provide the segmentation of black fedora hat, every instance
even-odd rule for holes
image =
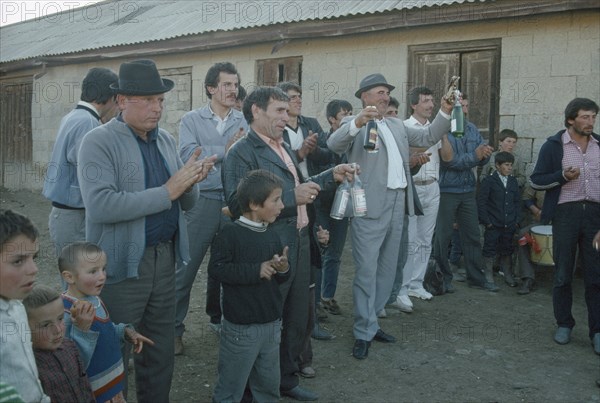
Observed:
[[[383,86],[387,87],[391,92],[395,87],[387,83],[387,81],[383,75],[379,73],[375,73],[367,76],[361,80],[359,89],[356,91],[355,96],[360,99],[362,92],[363,92],[375,87],[379,86]]]
[[[118,85],[114,84],[110,86],[117,94],[132,95],[150,95],[161,94],[170,91],[174,86],[174,81],[167,79],[162,79],[155,64],[152,60],[137,60],[124,63],[120,65]]]

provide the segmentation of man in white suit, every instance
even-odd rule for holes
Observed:
[[[409,161],[409,146],[429,147],[438,142],[450,129],[449,115],[453,104],[445,99],[441,101],[441,109],[431,125],[425,128],[405,127],[401,119],[385,117],[390,97],[390,91],[394,89],[381,74],[371,74],[360,81],[360,88],[355,94],[362,102],[363,108],[357,116],[346,117],[341,127],[329,137],[327,145],[335,153],[347,153],[349,162],[357,162],[361,167],[361,177],[366,196],[367,216],[353,218],[351,224],[351,234],[353,253],[356,270],[353,284],[354,322],[353,330],[355,338],[353,356],[358,359],[366,358],[372,340],[393,344],[397,340],[382,330],[378,325],[376,313],[383,309],[390,295],[395,276],[405,215],[422,214],[410,172]],[[376,150],[367,150],[363,147],[367,121],[376,119],[378,130]]]

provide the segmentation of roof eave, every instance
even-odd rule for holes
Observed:
[[[539,0],[535,2],[525,2],[519,1],[496,2],[490,7],[491,2],[479,3],[470,3],[469,13],[465,13],[460,4],[442,7],[437,6],[425,8],[405,9],[398,11],[365,15],[359,15],[327,20],[313,20],[294,23],[278,24],[237,30],[212,32],[196,35],[189,35],[165,40],[94,49],[70,54],[51,55],[0,64],[0,75],[31,68],[44,64],[49,67],[69,64],[116,59],[127,57],[133,58],[194,52],[285,40],[340,36],[422,26],[478,22],[486,20],[530,18],[545,14],[592,9],[597,12],[598,8],[596,0],[561,1],[547,0]]]

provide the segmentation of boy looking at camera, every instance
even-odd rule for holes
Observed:
[[[233,223],[228,223],[217,236],[208,268],[208,273],[221,282],[223,289],[223,317],[219,352],[218,377],[212,401],[241,401],[247,382],[255,402],[279,401],[280,370],[279,365],[279,347],[281,336],[281,320],[284,302],[278,286],[289,278],[288,247],[283,247],[279,235],[268,225],[274,222],[284,206],[281,199],[282,191],[282,180],[266,170],[251,171],[238,185],[237,194],[242,216]]]
[[[514,157],[510,152],[502,151],[495,156],[495,164],[496,170],[482,181],[478,197],[478,210],[480,223],[485,226],[484,241],[482,253],[485,263],[485,274],[487,282],[493,283],[493,265],[495,257],[499,254],[505,281],[509,286],[513,287],[517,285],[512,272],[513,238],[520,220],[521,202],[520,193],[517,179],[511,175],[514,161]]]
[[[63,305],[58,291],[43,285],[38,285],[32,291],[23,301],[28,317],[28,321],[31,331],[32,344],[42,386],[53,402],[72,402],[91,403],[95,402],[90,383],[76,346],[74,342],[65,338],[65,329],[63,309]]]

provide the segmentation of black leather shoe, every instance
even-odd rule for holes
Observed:
[[[445,283],[444,286],[444,293],[453,293],[456,291],[451,283]]]
[[[533,289],[534,280],[531,278],[525,278],[521,286],[517,292],[518,294],[523,295],[529,294]]]
[[[357,339],[355,341],[352,354],[354,358],[359,359],[363,359],[367,358],[368,354],[368,350],[370,346],[370,342],[363,340]]]
[[[394,343],[397,341],[395,337],[388,334],[387,334],[380,329],[375,333],[374,340],[379,342],[386,343]]]
[[[311,391],[300,386],[296,386],[293,389],[285,391],[281,391],[282,396],[283,395],[299,401],[313,401],[318,400],[319,396],[315,393]]]

